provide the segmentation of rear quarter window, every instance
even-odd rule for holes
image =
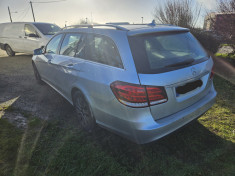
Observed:
[[[86,54],[87,59],[92,61],[120,68],[123,68],[123,65],[121,61],[120,55],[116,46],[114,42],[109,38],[105,36],[99,35],[88,34],[87,37],[87,50]]]

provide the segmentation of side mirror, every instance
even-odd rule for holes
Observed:
[[[41,46],[42,54],[46,53],[45,52],[45,48],[46,50],[45,46]]]
[[[41,55],[43,53],[43,49],[41,48],[36,49],[34,51],[34,55]]]
[[[37,34],[31,33],[27,36],[37,38],[39,37]]]

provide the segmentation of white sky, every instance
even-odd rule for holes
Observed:
[[[152,21],[153,17],[154,7],[155,7],[165,1],[163,0],[66,0],[61,2],[47,3],[33,3],[33,5],[36,21],[41,22],[49,22],[58,24],[60,26],[64,26],[66,20],[67,21],[67,25],[71,25],[77,23],[82,19],[89,18],[87,19],[98,23],[115,22],[120,22],[141,23],[141,17],[143,17],[145,23]],[[31,0],[0,0],[0,23],[9,22],[9,16],[7,8],[9,5],[11,12],[17,11],[19,13],[12,13],[12,20],[15,21],[33,21],[32,13],[29,2]],[[203,23],[203,16],[206,11],[214,11],[216,4],[216,0],[194,0],[201,4],[205,8],[198,24],[200,27]],[[57,1],[61,0],[32,0],[32,2],[40,2]]]

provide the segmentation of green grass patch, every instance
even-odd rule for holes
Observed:
[[[226,54],[220,53],[216,53],[215,56],[225,58],[235,59],[235,54]]]
[[[233,44],[221,44],[220,47],[225,46],[230,46],[235,47],[235,45]]]
[[[13,175],[13,173],[18,154],[18,150],[20,146],[23,131],[18,129],[7,121],[6,119],[0,119],[0,175],[3,176],[9,176]]]
[[[74,116],[64,117],[59,117],[51,121],[43,121],[26,113],[28,119],[28,128],[23,132],[18,130],[3,119],[2,123],[0,122],[0,147],[5,146],[5,149],[0,148],[0,175],[35,176],[55,176],[53,175],[63,176],[116,175],[127,175],[140,176],[145,175],[194,176],[206,176],[235,175],[235,136],[234,132],[235,128],[235,103],[235,86],[221,78],[215,76],[214,83],[218,94],[216,104],[204,115],[198,120],[191,123],[177,131],[157,141],[143,145],[138,145],[100,128],[97,128],[94,133],[90,134],[82,131],[74,125],[76,120]],[[5,140],[4,144],[2,139],[7,139],[10,131],[12,132],[13,138],[18,140]],[[5,152],[9,150],[14,152]]]

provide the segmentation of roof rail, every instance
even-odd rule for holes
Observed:
[[[86,28],[100,27],[105,26],[109,27],[113,27],[117,29],[118,30],[122,30],[127,31],[129,30],[125,28],[117,25],[111,24],[86,24],[84,25],[75,25],[67,26],[63,28],[62,29],[62,30],[66,29],[75,28],[83,28],[88,27]]]

